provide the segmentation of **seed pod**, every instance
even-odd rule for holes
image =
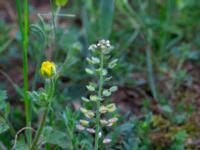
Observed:
[[[95,133],[95,130],[92,128],[87,128],[86,130],[90,133]]]
[[[108,111],[109,112],[114,112],[116,109],[116,107],[114,103],[107,105],[106,107]]]
[[[107,112],[107,108],[105,106],[101,106],[99,110],[101,114],[102,113],[106,113]]]
[[[86,126],[88,126],[89,122],[90,121],[84,120],[80,120],[81,125]]]
[[[85,127],[81,126],[83,125],[78,124],[77,123],[76,128],[81,131],[85,130]]]

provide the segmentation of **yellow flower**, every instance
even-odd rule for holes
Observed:
[[[49,61],[44,61],[41,66],[40,72],[42,76],[46,78],[50,78],[54,76],[56,73],[56,67],[54,63]]]

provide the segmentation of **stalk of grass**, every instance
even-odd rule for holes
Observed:
[[[101,99],[97,100],[96,116],[96,124],[95,139],[95,149],[93,150],[98,150],[99,144],[99,139],[100,123],[100,111],[99,111],[101,103],[100,100]],[[101,69],[99,77],[100,78],[99,83],[98,97],[100,98],[102,97],[103,81],[103,67],[104,63],[103,58],[103,52],[101,51],[100,66],[100,71]]]
[[[23,77],[24,81],[23,92],[23,96],[25,103],[25,112],[26,122],[26,126],[31,126],[31,103],[28,97],[28,62],[28,36],[29,24],[29,20],[28,15],[29,17],[28,8],[28,0],[24,0],[23,3],[24,10],[23,17],[24,17],[22,20],[22,11],[20,3],[20,0],[16,0],[16,4],[17,8],[18,18],[19,26],[21,34],[22,39],[23,51]],[[31,131],[28,131],[28,134],[27,132],[29,147],[31,143]]]
[[[54,11],[54,7],[53,2],[54,1],[50,0],[51,10],[52,18],[52,22],[54,33],[54,37],[53,41],[55,41],[51,43],[54,43],[55,49],[57,46],[57,32],[56,28],[57,24],[58,16],[59,13],[61,8],[59,7],[57,7],[56,11]],[[57,60],[58,55],[58,51],[56,51],[55,54],[55,59]]]
[[[153,94],[153,98],[156,100],[158,100],[158,96],[155,83],[153,71],[153,67],[151,57],[151,51],[150,47],[147,47],[146,50],[146,56],[147,70],[148,80],[150,89],[152,94]]]

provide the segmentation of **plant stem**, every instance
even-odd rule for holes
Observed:
[[[100,123],[100,114],[99,110],[101,103],[101,101],[100,103],[102,97],[103,81],[103,64],[104,66],[103,57],[103,53],[101,50],[100,62],[101,60],[100,67],[100,74],[99,78],[100,78],[99,82],[99,86],[98,97],[101,98],[97,101],[96,116],[96,125],[95,140],[95,149],[93,150],[98,150],[99,144],[99,139]]]
[[[26,126],[32,127],[31,126],[31,102],[28,97],[28,32],[29,28],[28,7],[28,0],[24,0],[24,23],[23,40],[23,70],[24,86],[24,90],[25,106],[26,122]],[[31,145],[31,131],[27,131],[29,132],[27,133],[29,146]]]
[[[53,41],[55,41],[51,43],[54,43],[54,48],[58,47],[57,46],[57,33],[56,29],[58,20],[58,15],[60,11],[61,8],[59,7],[58,6],[55,13],[52,0],[50,0],[51,9],[52,21],[54,33],[54,37]],[[57,61],[58,52],[57,50],[55,53],[55,58]]]
[[[17,9],[18,15],[19,26],[21,34],[22,39],[23,51],[23,75],[24,83],[23,92],[23,96],[25,103],[25,110],[26,122],[26,126],[31,126],[31,103],[28,97],[28,78],[28,36],[29,24],[29,20],[28,15],[29,17],[28,8],[28,0],[24,0],[23,2],[24,12],[23,17],[25,18],[23,19],[22,18],[22,10],[20,4],[20,0],[16,0]],[[28,131],[28,140],[29,146],[31,143],[31,133],[32,132]],[[22,20],[24,20],[24,24],[23,25],[23,21]]]
[[[38,142],[41,134],[43,130],[46,120],[47,115],[49,110],[49,104],[47,108],[46,106],[44,113],[39,127],[37,132],[33,143],[30,149],[31,150],[35,150],[37,147]]]

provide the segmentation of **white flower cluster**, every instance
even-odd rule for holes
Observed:
[[[105,39],[101,40],[96,44],[93,44],[89,46],[89,50],[93,52],[99,49],[103,51],[104,51],[105,54],[107,50],[107,53],[109,53],[109,52],[113,47],[111,45],[109,40],[103,40]]]
[[[114,103],[111,103],[105,102],[106,98],[110,96],[114,92],[118,89],[117,86],[113,86],[107,89],[103,88],[103,83],[110,81],[112,77],[108,75],[108,71],[109,69],[113,69],[116,65],[117,61],[117,59],[112,60],[110,61],[107,59],[105,60],[109,62],[104,62],[104,57],[100,56],[108,55],[111,51],[114,48],[110,45],[110,41],[106,40],[101,40],[96,44],[92,44],[89,48],[89,50],[93,52],[98,52],[92,54],[94,55],[89,58],[87,58],[88,63],[94,66],[91,68],[93,69],[87,68],[84,70],[90,75],[98,75],[100,80],[96,83],[94,82],[90,82],[86,87],[86,88],[91,94],[90,96],[86,97],[82,97],[82,100],[86,103],[90,103],[94,104],[94,105],[93,109],[89,109],[81,107],[80,110],[84,115],[86,117],[83,119],[81,119],[77,125],[77,129],[81,131],[87,131],[92,134],[96,133],[97,124],[101,127],[97,136],[102,137],[103,127],[110,127],[114,125],[117,121],[119,119],[115,116],[110,118],[109,116],[113,116],[114,115],[110,114],[116,111],[116,107]],[[110,138],[106,137],[102,142],[105,144],[112,142]],[[98,115],[99,113],[99,120],[97,119]],[[111,57],[106,57],[109,58]],[[99,103],[100,105],[97,104]]]

